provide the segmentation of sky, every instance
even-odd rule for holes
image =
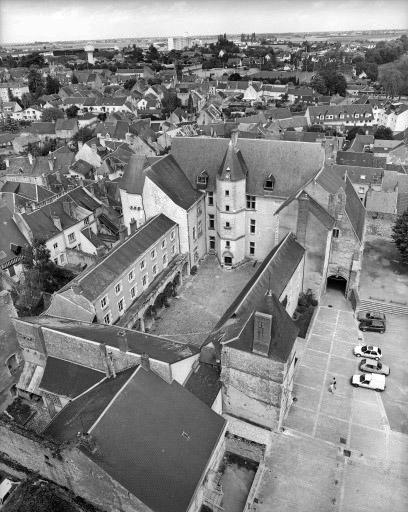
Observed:
[[[224,33],[301,32],[347,30],[394,29],[404,29],[408,27],[408,0],[203,0],[0,0],[0,43],[44,41],[100,39],[131,37],[156,37],[180,35],[200,35]]]

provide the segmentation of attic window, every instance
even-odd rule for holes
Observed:
[[[197,177],[197,185],[202,187],[206,187],[208,183],[208,175],[206,171],[204,169]]]
[[[275,183],[275,179],[273,175],[271,174],[265,179],[264,184],[264,190],[268,190],[272,191],[274,189]]]
[[[190,436],[187,432],[183,431],[181,435],[184,439],[189,440],[190,440]]]

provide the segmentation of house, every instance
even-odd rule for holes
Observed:
[[[346,130],[351,127],[358,126],[363,127],[369,127],[376,124],[374,118],[373,111],[371,105],[366,105],[352,104],[350,105],[327,105],[309,106],[306,111],[305,117],[306,116],[309,126],[317,124],[323,125],[324,127],[336,129],[340,131]]]
[[[193,187],[171,154],[160,158],[146,160],[136,156],[132,156],[124,171],[124,175],[120,184],[120,191],[123,213],[124,224],[129,230],[132,220],[139,226],[151,217],[162,213],[178,224],[180,231],[180,251],[188,255],[188,264],[189,268],[197,265],[207,252],[207,247],[205,233],[205,207],[203,194]]]
[[[295,103],[300,102],[305,103],[310,105],[317,103],[318,99],[319,99],[320,95],[314,92],[311,88],[304,87],[302,88],[288,88],[288,99],[290,103]]]
[[[12,118],[17,120],[30,121],[40,121],[42,117],[43,111],[43,110],[38,107],[33,107],[28,108],[24,110],[17,110],[13,113],[11,115]]]
[[[76,118],[64,119],[60,118],[56,120],[55,127],[55,131],[56,137],[61,139],[68,140],[72,138],[78,131],[78,124]]]
[[[336,157],[336,163],[340,165],[347,165],[363,167],[370,167],[385,168],[387,156],[383,156],[379,157],[374,155],[374,153],[365,151],[364,152],[342,151],[338,151]]]
[[[3,117],[11,116],[11,118],[14,113],[20,112],[23,110],[22,109],[18,103],[14,101],[6,101],[4,102],[0,101],[0,107],[2,114]]]
[[[0,100],[4,102],[8,102],[11,98],[9,96],[9,91],[11,92],[12,96],[17,97],[21,99],[23,94],[28,94],[29,90],[28,85],[22,82],[12,81],[0,83]]]
[[[55,128],[55,123],[51,122],[45,122],[39,121],[37,122],[33,122],[30,126],[26,127],[22,133],[24,134],[26,133],[37,136],[43,141],[50,139],[56,139]]]
[[[33,203],[39,203],[53,196],[53,192],[37,184],[14,181],[5,181],[0,187],[0,204],[3,204],[7,206],[11,212],[17,211],[22,207],[24,207]]]
[[[378,124],[390,128],[394,132],[402,132],[408,128],[408,105],[400,103],[390,105],[389,108],[383,110],[379,115],[378,120]]]
[[[95,235],[98,233],[97,218],[102,209],[101,203],[84,188],[79,187],[66,193],[46,199],[40,203],[34,204],[29,208],[22,208],[14,214],[14,220],[30,244],[36,239],[44,240],[46,246],[50,253],[50,259],[59,265],[64,266],[70,261],[73,251],[80,251],[91,254],[97,254],[97,248],[87,235],[86,231],[89,227]]]
[[[286,85],[274,85],[264,84],[262,87],[261,94],[262,92],[262,98],[266,101],[271,101],[280,100],[282,96],[288,92],[288,86]]]
[[[219,123],[223,121],[223,116],[221,110],[214,104],[210,103],[209,105],[201,110],[197,118],[197,125],[206,125],[214,123]]]
[[[117,323],[121,325],[131,327],[137,323],[139,330],[149,329],[158,304],[162,305],[164,298],[164,291],[169,292],[179,283],[186,272],[186,257],[180,250],[178,225],[162,214],[148,220],[142,227],[132,233],[128,237],[121,231],[122,242],[116,246],[98,263],[88,268],[55,294],[46,315],[62,318],[76,318],[80,320],[109,324]]]

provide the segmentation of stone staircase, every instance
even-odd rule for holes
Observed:
[[[408,315],[408,306],[403,304],[388,302],[384,302],[376,300],[370,299],[361,299],[360,297],[358,311],[378,311],[384,313],[385,315],[389,314],[400,315]]]

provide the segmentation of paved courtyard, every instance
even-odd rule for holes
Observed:
[[[358,360],[352,353],[353,346],[358,342],[359,331],[350,306],[341,296],[329,293],[320,305],[296,372],[294,383],[294,402],[287,418],[283,434],[274,435],[267,457],[267,468],[257,493],[259,501],[256,511],[297,512],[325,512],[408,511],[408,435],[404,434],[406,417],[401,411],[408,406],[406,374],[401,367],[408,363],[408,355],[403,353],[403,341],[406,337],[408,318],[389,318],[388,336],[365,334],[367,342],[381,341],[385,362],[390,363],[393,380],[387,378],[387,390],[383,393],[352,387],[349,380],[353,373],[358,373]],[[337,389],[333,395],[328,390],[332,377],[336,377]],[[399,341],[394,344],[395,336]]]
[[[208,256],[200,266],[196,275],[184,278],[183,285],[178,292],[178,298],[171,299],[169,308],[162,309],[150,332],[179,342],[196,344],[200,346],[217,322],[257,269],[258,265],[254,267],[253,262],[249,262],[232,271],[225,270],[220,267],[215,256]]]

